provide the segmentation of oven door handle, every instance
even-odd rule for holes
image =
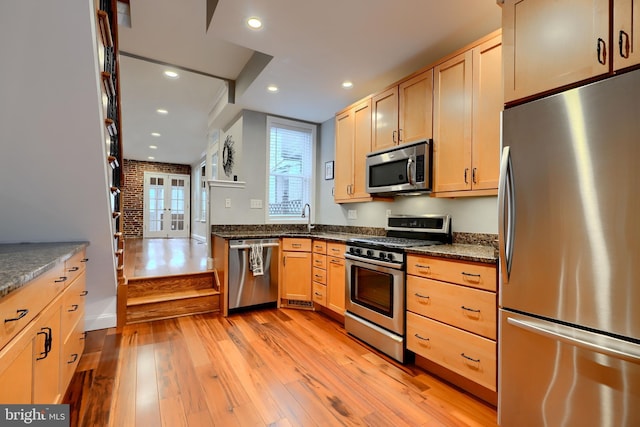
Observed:
[[[364,259],[357,256],[352,255],[348,253],[345,253],[345,258],[350,260],[357,261],[361,263],[365,263],[369,266],[376,267],[380,267],[391,268],[395,270],[402,270],[402,265],[394,263],[384,261],[380,260],[375,260],[375,262],[371,262],[371,260],[364,258]]]

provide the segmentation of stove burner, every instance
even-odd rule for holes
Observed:
[[[404,248],[418,246],[429,246],[439,244],[441,244],[441,242],[430,240],[413,239],[400,237],[378,236],[380,237],[355,238],[350,240],[350,243],[355,244],[363,243],[365,244],[393,248]]]

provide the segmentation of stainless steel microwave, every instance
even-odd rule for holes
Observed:
[[[432,165],[433,143],[431,139],[410,144],[399,146],[375,152],[369,153],[366,160],[366,181],[368,194],[390,195],[414,192],[430,192],[432,188]]]

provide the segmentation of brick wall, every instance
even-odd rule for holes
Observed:
[[[123,231],[125,237],[143,237],[144,190],[144,172],[154,172],[172,174],[182,174],[191,175],[191,165],[184,165],[141,161],[124,159],[123,162],[124,182],[122,186],[122,191]]]

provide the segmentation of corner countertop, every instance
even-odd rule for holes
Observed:
[[[410,247],[404,250],[408,253],[419,254],[457,260],[490,264],[496,264],[498,258],[496,250],[493,246],[476,244],[470,244],[455,243],[443,245]],[[319,232],[306,233],[302,232],[270,232],[230,231],[228,232],[214,232],[213,235],[229,240],[236,239],[250,239],[271,238],[288,237],[311,238],[320,239],[337,242],[346,242],[352,238],[363,237],[363,234]]]
[[[432,256],[450,259],[491,264],[496,264],[498,258],[496,249],[492,246],[465,244],[454,243],[453,244],[415,247],[407,248],[406,252],[410,254],[415,254]]]
[[[32,243],[0,244],[0,298],[19,288],[54,267],[58,262],[67,260],[87,246],[89,242],[59,242],[55,243]]]

